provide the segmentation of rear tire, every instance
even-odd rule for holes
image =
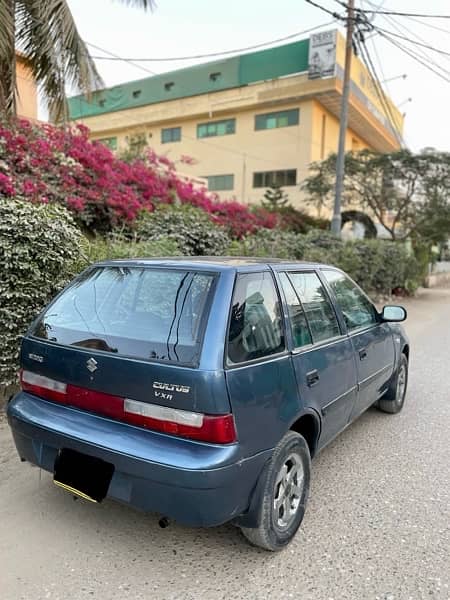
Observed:
[[[309,491],[311,459],[307,443],[301,435],[290,430],[275,448],[266,473],[260,507],[261,517],[260,525],[256,528],[241,527],[242,532],[251,544],[270,551],[279,551],[289,544],[295,535],[303,519]]]
[[[397,414],[402,410],[404,403],[407,389],[408,377],[408,361],[404,353],[401,354],[397,371],[390,387],[382,398],[377,402],[377,408],[383,412],[391,414]]]

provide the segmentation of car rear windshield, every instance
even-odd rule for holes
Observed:
[[[213,274],[171,269],[119,266],[106,266],[92,269],[83,274],[50,305],[34,327],[32,335],[52,342],[109,352],[131,357],[193,365],[198,362],[204,326],[208,311],[215,278]]]

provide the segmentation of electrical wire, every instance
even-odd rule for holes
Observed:
[[[195,60],[205,58],[210,58],[245,52],[289,40],[333,24],[334,20],[329,22],[273,40],[237,49],[220,51],[216,52],[186,56],[182,56],[147,58],[137,57],[139,58],[109,57],[104,57],[92,56],[92,58],[102,60],[122,60],[128,62],[169,62],[189,60]],[[100,50],[107,52],[103,49]]]
[[[360,13],[367,13],[385,15],[397,16],[412,17],[425,18],[446,19],[450,19],[450,15],[442,15],[419,13],[407,13],[391,11],[375,10],[371,10],[356,8],[355,10]]]
[[[420,19],[413,17],[407,17],[408,20],[422,25],[435,30],[438,31],[445,33],[450,36],[450,30],[446,29],[445,29],[434,24],[430,23],[426,21],[421,21]]]
[[[450,80],[441,72],[443,72],[450,77],[450,72],[443,68],[441,64],[436,63],[433,58],[422,50],[414,50],[389,36],[384,31],[378,30],[378,27],[374,25],[369,21],[363,15],[359,15],[359,19],[363,18],[365,23],[369,25],[372,31],[376,31],[379,35],[387,40],[423,66],[446,81]],[[416,35],[389,16],[383,16],[396,30],[401,32],[406,30],[409,34]],[[368,4],[374,6],[373,1],[367,0]],[[447,57],[443,55],[445,59]]]
[[[417,33],[408,28],[404,23],[400,23],[393,18],[388,16],[382,16],[383,19],[401,35],[406,33],[407,35],[411,35],[413,38],[411,42],[412,43],[419,41],[423,44],[427,44],[427,42],[424,38],[420,37]],[[438,70],[442,69],[441,65],[434,62],[432,56],[421,50],[416,50],[416,53],[426,61],[434,65]],[[443,54],[443,58],[448,61],[450,61],[450,58]],[[368,4],[375,6],[371,0],[367,0]]]
[[[345,18],[343,17],[337,13],[328,9],[317,3],[312,0],[305,0],[307,3],[317,8],[330,15],[335,19],[342,20]]]
[[[115,60],[119,60],[129,64],[139,69],[152,75],[157,75],[158,73],[149,69],[146,67],[136,63],[129,59],[122,58],[122,57],[94,44],[88,42],[84,42],[89,46],[104,53],[109,55],[110,58],[114,58]],[[104,58],[102,59],[106,59],[109,57],[97,57],[91,56],[91,58],[99,59]]]
[[[413,44],[423,47],[427,49],[441,54],[450,57],[450,52],[445,51],[434,47],[416,40],[406,37],[402,35],[385,29],[379,26],[376,26],[376,30],[392,36],[396,37]]]
[[[442,65],[441,61],[436,62],[437,57],[434,55],[425,51],[422,48],[418,47],[411,48],[411,46],[405,46],[399,42],[403,46],[411,51],[414,55],[423,60],[427,64],[432,66],[440,72],[442,71],[446,74],[450,76],[450,71]],[[393,18],[389,17],[384,17],[395,30],[401,34],[405,31],[410,34],[414,36],[416,35],[401,24],[396,22]],[[450,58],[444,55],[441,55],[444,60],[450,61]],[[417,36],[418,40],[426,41],[418,36]],[[384,32],[378,32],[379,35]]]
[[[364,41],[357,38],[356,42],[360,51],[361,56],[371,79],[381,106],[384,113],[398,142],[403,146],[403,140],[401,135],[395,122],[391,108],[377,74],[374,65]]]
[[[370,38],[372,45],[373,50],[381,73],[384,81],[380,81],[380,85],[387,90],[389,99],[393,97],[388,86],[384,83],[385,77],[383,66],[377,47],[375,40],[372,38]],[[408,141],[403,132],[401,132],[401,136],[405,146],[409,146]],[[397,108],[398,110],[398,106],[396,104]]]
[[[409,48],[407,48],[402,44],[382,32],[379,32],[380,36],[381,36],[409,56],[426,68],[441,78],[448,83],[450,83],[450,79],[435,69],[425,62],[415,53]]]

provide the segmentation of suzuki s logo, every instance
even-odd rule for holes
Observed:
[[[189,393],[190,391],[190,387],[185,385],[181,385],[159,382],[153,382],[153,387],[155,390],[162,391],[185,393]]]
[[[97,369],[97,361],[92,357],[86,361],[86,366],[88,370],[92,373],[96,371]]]

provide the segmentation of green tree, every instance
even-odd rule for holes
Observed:
[[[288,194],[283,191],[281,186],[277,184],[272,184],[266,191],[261,202],[264,208],[270,211],[276,211],[288,204],[289,200]]]
[[[435,242],[442,241],[448,237],[450,232],[450,153],[439,152],[431,148],[416,154],[404,149],[391,153],[379,153],[367,150],[357,153],[348,153],[345,158],[344,204],[361,207],[374,216],[390,235],[392,239],[419,238]],[[309,202],[317,206],[331,206],[334,192],[336,156],[332,154],[327,160],[311,164],[311,173],[302,186],[308,197]]]
[[[94,62],[90,56],[86,44],[81,38],[66,0],[0,0],[0,116],[13,118],[16,114],[16,48],[20,49],[26,59],[32,74],[41,89],[52,119],[60,120],[67,116],[65,85],[73,86],[77,91],[87,94],[99,87],[102,83]],[[153,0],[121,0],[147,10],[153,6]]]

